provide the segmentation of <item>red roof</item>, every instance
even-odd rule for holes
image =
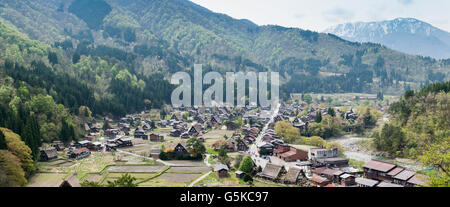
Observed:
[[[391,170],[397,166],[394,164],[381,161],[377,160],[372,160],[366,163],[365,163],[363,167],[366,168],[367,168],[382,172],[387,172]]]
[[[318,184],[326,182],[329,180],[327,178],[319,176],[314,174],[311,179],[311,181],[315,182],[316,183],[320,183]]]
[[[404,170],[404,168],[403,167],[399,167],[399,166],[393,169],[393,170],[388,173],[388,175],[393,177],[394,176],[398,174]]]
[[[76,154],[79,154],[90,150],[86,148],[81,148],[79,149],[73,150],[72,152]]]

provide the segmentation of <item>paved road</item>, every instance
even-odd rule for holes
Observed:
[[[250,147],[249,152],[252,158],[252,159],[257,166],[261,166],[263,169],[265,166],[269,161],[264,159],[260,157],[258,150],[257,145],[262,142],[262,138],[264,134],[264,133],[268,128],[270,124],[274,122],[274,118],[278,115],[279,109],[281,105],[280,102],[275,109],[274,109],[269,121],[263,128],[256,139],[254,144]]]

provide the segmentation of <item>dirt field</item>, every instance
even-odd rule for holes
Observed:
[[[170,172],[179,173],[196,173],[201,174],[210,171],[210,168],[208,167],[172,167],[168,170],[169,174]]]
[[[201,161],[193,161],[185,160],[187,161],[183,160],[171,160],[166,162],[169,162],[167,163],[175,164],[179,166],[190,167],[190,166],[197,167],[201,167],[205,166],[203,162]]]
[[[62,182],[64,177],[65,177],[65,174],[53,173],[39,173],[34,176],[33,176],[28,185],[28,187],[58,187],[61,183]]]
[[[165,167],[163,166],[113,166],[108,169],[108,172],[118,172],[122,173],[124,172],[141,173],[154,173],[162,171]]]
[[[158,177],[158,178],[163,179],[168,182],[183,183],[189,182],[200,176],[200,174],[184,174],[168,173],[164,173],[164,174]]]

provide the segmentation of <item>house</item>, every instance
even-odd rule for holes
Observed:
[[[49,148],[40,150],[40,159],[38,160],[43,161],[48,161],[54,159],[55,159],[59,156],[57,156],[57,152],[56,148],[52,147]]]
[[[186,148],[186,143],[184,141],[180,141],[182,142],[179,142],[173,145],[174,152],[176,152],[176,154],[181,155],[188,154],[188,152]]]
[[[285,184],[297,184],[298,182],[299,177],[301,173],[301,170],[297,168],[293,167],[290,167],[283,180]]]
[[[340,185],[345,187],[350,186],[354,186],[356,184],[355,180],[355,176],[354,176],[350,174],[345,173],[341,175],[340,176]]]
[[[53,141],[52,146],[53,147],[58,151],[63,151],[65,148],[63,142],[59,141]]]
[[[281,159],[286,162],[293,162],[299,160],[299,161],[303,161],[307,160],[308,156],[308,152],[292,147],[285,145],[280,145],[274,152],[274,156],[275,156]]]
[[[403,170],[403,171],[399,173],[395,176],[393,178],[393,182],[397,184],[404,185],[406,185],[407,181],[415,175],[415,172],[408,170]]]
[[[220,120],[217,116],[213,116],[210,118],[210,122],[212,126],[219,126],[221,125],[221,121]]]
[[[128,137],[124,137],[126,138],[118,138],[116,141],[116,143],[119,148],[124,147],[128,147],[133,146],[133,143],[132,142],[134,138]]]
[[[239,138],[240,139],[237,139],[236,143],[236,147],[238,151],[246,151],[250,148],[249,147],[245,141]]]
[[[75,173],[71,175],[65,179],[64,180],[59,186],[60,187],[81,187],[81,185],[78,179],[76,178],[77,174],[78,173]]]
[[[161,135],[156,133],[151,133],[149,136],[150,141],[157,142],[165,140],[163,139],[165,138]]]
[[[340,168],[343,167],[347,167],[349,162],[349,160],[344,158],[336,157],[331,158],[319,159],[313,161],[313,165],[317,167],[321,167],[323,166]]]
[[[239,178],[240,179],[244,177],[245,176],[245,172],[239,170],[235,172],[236,178]]]
[[[379,181],[366,178],[359,178],[359,177],[355,179],[355,181],[358,187],[375,187],[379,182]]]
[[[257,144],[258,149],[261,154],[271,154],[273,153],[274,147],[271,143],[265,142],[261,142]]]
[[[275,181],[279,180],[280,178],[286,171],[283,165],[276,165],[271,163],[267,163],[262,172],[258,174],[259,177],[270,180]]]
[[[117,144],[113,143],[108,143],[104,146],[106,147],[106,151],[113,151],[117,150],[118,146],[117,148]]]
[[[182,132],[182,131],[178,129],[175,129],[170,131],[170,136],[175,137],[180,137],[180,136]]]
[[[336,148],[329,149],[319,148],[310,148],[308,152],[308,156],[310,160],[319,159],[329,158],[338,157],[338,149]]]
[[[426,177],[422,175],[416,174],[408,180],[405,185],[407,187],[426,186],[427,185],[426,182]]]
[[[91,154],[90,150],[87,148],[79,148],[81,149],[76,149],[72,151],[71,150],[68,154],[68,158],[70,159],[74,159],[76,160],[81,159],[87,157]]]
[[[194,124],[188,131],[189,135],[195,137],[199,136],[201,132],[202,128],[203,127],[199,124]]]
[[[98,151],[102,149],[102,144],[99,142],[91,142],[93,143],[89,143],[87,147],[90,151]]]
[[[120,134],[120,130],[118,129],[108,129],[104,131],[104,135],[110,138],[114,138],[118,135]]]
[[[136,129],[134,132],[134,138],[140,138],[146,140],[148,140],[148,135],[146,135],[144,130],[140,129]]]
[[[312,178],[311,176],[311,181],[312,185],[314,185],[318,187],[323,187],[331,183],[327,178],[320,176],[316,174],[313,174]]]
[[[79,141],[78,143],[78,141],[73,144],[74,147],[78,149],[81,148],[87,148],[88,146],[91,142],[87,140],[82,140],[84,141]]]
[[[216,172],[218,177],[220,178],[224,178],[229,176],[228,172],[229,170],[228,166],[223,164],[216,164],[214,168],[214,172]]]
[[[369,179],[373,179],[381,181],[387,180],[385,181],[392,181],[392,179],[388,174],[390,171],[397,167],[395,164],[377,160],[371,160],[363,165],[364,173],[364,177],[368,178]]]

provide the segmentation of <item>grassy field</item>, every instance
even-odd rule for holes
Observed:
[[[205,187],[286,187],[287,185],[280,184],[266,181],[258,180],[255,179],[253,182],[253,186],[246,183],[241,179],[236,178],[234,172],[230,172],[230,176],[226,178],[220,178],[215,174],[217,173],[212,173],[204,179],[198,183],[197,184],[196,186]]]

